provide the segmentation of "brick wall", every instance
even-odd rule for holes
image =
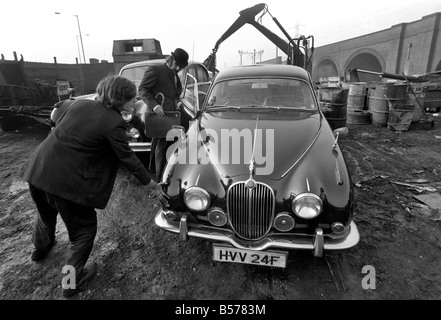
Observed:
[[[343,77],[347,68],[355,67],[350,63],[356,60],[358,56],[367,55],[377,60],[374,65],[368,66],[366,70],[377,71],[374,67],[380,65],[382,69],[381,71],[396,74],[400,74],[406,70],[410,75],[415,74],[421,74],[436,71],[437,67],[441,65],[441,13],[440,12],[425,16],[421,19],[413,22],[397,24],[388,29],[319,47],[315,48],[313,60],[313,79],[318,81],[319,77],[328,76],[338,76]],[[325,75],[326,68],[332,61],[338,74]],[[368,69],[370,67],[375,69]],[[407,60],[409,54],[409,60]]]

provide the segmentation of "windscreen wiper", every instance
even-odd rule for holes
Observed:
[[[217,111],[227,109],[235,109],[236,111],[240,111],[241,109],[241,107],[237,106],[221,106],[216,105],[208,107],[203,111],[208,112],[213,111]]]

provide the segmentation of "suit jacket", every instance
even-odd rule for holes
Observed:
[[[145,185],[149,183],[151,179],[145,168],[129,146],[126,134],[125,122],[117,111],[108,108],[98,101],[86,100],[80,100],[74,104],[57,120],[55,128],[37,148],[30,158],[21,169],[20,175],[27,182],[45,191],[79,204],[91,207],[102,209],[106,206],[110,197],[120,162],[136,176],[141,183]]]
[[[152,65],[148,67],[139,86],[138,90],[141,97],[148,107],[149,112],[152,112],[154,107],[161,103],[160,97],[156,98],[157,93],[163,93],[165,97],[165,101],[163,107],[164,111],[176,111],[176,101],[180,96],[182,92],[182,85],[177,75],[173,73],[169,66],[166,63],[158,65]]]
[[[61,101],[60,101],[55,104],[50,116],[51,127],[55,127],[55,124],[59,118],[61,118],[66,111],[67,111],[70,106],[76,102],[76,100],[72,99],[66,99]]]

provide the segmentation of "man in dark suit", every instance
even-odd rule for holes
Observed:
[[[62,100],[56,103],[55,104],[52,110],[50,117],[50,122],[51,130],[53,130],[55,126],[55,122],[57,122],[57,119],[61,117],[69,108],[74,102],[75,104],[75,99],[72,97],[69,98],[64,100]]]
[[[66,226],[71,244],[67,254],[66,266],[71,266],[75,271],[75,286],[67,288],[63,287],[63,296],[70,297],[95,275],[97,267],[94,263],[86,264],[92,249],[97,230],[97,216],[95,208],[104,209],[111,195],[120,162],[142,183],[154,191],[162,202],[168,198],[160,186],[151,179],[146,169],[130,148],[127,140],[125,123],[120,112],[130,110],[136,99],[136,86],[128,79],[118,76],[109,76],[102,80],[97,87],[98,100],[77,100],[70,105],[66,112],[62,113],[56,120],[54,129],[38,147],[29,160],[22,168],[20,173],[23,179],[29,183],[30,193],[37,207],[38,213],[32,236],[32,241],[35,247],[31,257],[32,261],[39,261],[44,259],[55,242],[55,231],[58,212]]]
[[[166,111],[176,111],[178,107],[178,103],[182,92],[182,85],[177,73],[188,65],[188,60],[189,56],[187,52],[181,48],[177,48],[166,60],[165,64],[149,66],[144,75],[138,89],[142,99],[146,104],[149,112],[153,112],[160,116],[164,116]],[[165,138],[152,138],[149,168],[151,172],[156,170],[156,181],[160,182],[167,160],[166,155],[167,148],[172,144]],[[164,101],[159,101],[159,92],[164,96]]]

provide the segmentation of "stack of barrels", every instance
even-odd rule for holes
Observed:
[[[408,130],[412,120],[415,107],[415,104],[408,104],[407,84],[382,83],[378,83],[372,92],[369,97],[369,109],[372,114],[372,123],[377,126],[384,127],[388,126],[388,129],[396,131],[404,131]]]
[[[369,109],[372,114],[372,124],[382,127],[386,127],[389,119],[389,110],[399,109],[402,104],[403,106],[406,102],[407,96],[406,97],[407,85],[405,84],[383,83],[378,83],[375,87],[375,89],[370,91],[369,100]]]
[[[391,130],[402,131],[408,130],[411,121],[416,121],[421,119],[421,114],[416,115],[415,108],[415,104],[408,101],[412,101],[407,93],[407,84],[381,82],[374,84],[369,84],[365,82],[351,82],[347,83],[343,83],[342,87],[322,87],[318,89],[318,95],[320,103],[320,107],[325,117],[328,121],[332,129],[346,126],[346,124],[371,124],[381,127],[387,127]]]

